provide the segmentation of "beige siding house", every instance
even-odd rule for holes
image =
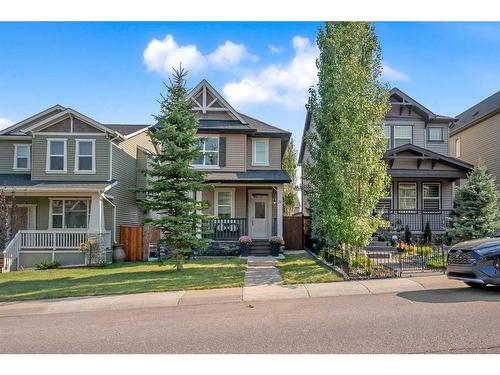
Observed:
[[[485,165],[496,180],[497,187],[500,187],[500,155],[498,151],[500,143],[500,90],[494,94],[468,109],[457,116],[450,129],[450,147],[451,155],[474,165],[481,163]]]
[[[142,183],[140,169],[140,155],[154,150],[147,133],[149,125],[108,125],[100,123],[72,109],[57,105],[24,120],[0,132],[0,185],[8,195],[15,196],[15,237],[7,246],[3,269],[27,268],[44,259],[58,259],[62,265],[77,265],[86,264],[85,254],[78,250],[80,244],[90,237],[99,241],[102,261],[110,262],[112,243],[119,240],[119,224],[142,224],[142,213],[137,204],[136,194],[130,190]]]
[[[465,177],[473,165],[449,155],[449,127],[454,119],[450,117],[437,115],[397,88],[390,90],[390,100],[391,108],[385,117],[384,134],[387,140],[387,150],[383,158],[387,161],[387,171],[392,181],[386,198],[382,199],[376,209],[388,219],[391,232],[402,232],[407,224],[414,233],[421,233],[428,221],[433,232],[443,232],[446,228],[450,211],[453,207],[453,196],[454,184]],[[299,164],[303,165],[312,162],[307,146],[303,140],[299,157]],[[315,129],[308,114],[306,120],[304,134]],[[309,203],[306,196],[302,200],[303,205],[302,210],[306,216],[309,212]],[[303,181],[303,185],[308,181]]]
[[[274,235],[283,236],[283,185],[291,181],[288,173],[282,169],[282,158],[289,141],[291,133],[278,128],[238,112],[204,79],[191,91],[190,96],[199,119],[199,136],[204,138],[198,159],[192,162],[192,167],[208,172],[207,180],[215,189],[196,193],[197,199],[208,201],[210,205],[205,214],[210,217],[208,235],[217,244],[236,244],[241,235],[248,235],[256,242],[261,241],[267,244],[270,237]]]

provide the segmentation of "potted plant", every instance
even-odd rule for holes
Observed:
[[[240,248],[240,253],[242,257],[248,257],[249,253],[249,249],[251,242],[252,244],[252,239],[248,236],[240,236],[239,240]]]
[[[283,244],[283,239],[279,236],[274,236],[270,238],[271,250],[271,255],[276,257],[279,256],[279,253],[282,242]]]

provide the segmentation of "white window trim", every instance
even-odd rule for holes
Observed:
[[[460,137],[457,137],[455,141],[455,156],[458,158],[462,157],[461,156],[461,141]]]
[[[439,206],[438,210],[439,212],[442,208],[441,195],[441,183],[437,182],[432,183],[428,182],[424,182],[423,184],[422,182],[422,209],[425,210],[424,203],[424,202],[426,199],[435,200],[439,201]],[[427,185],[436,185],[438,186],[438,190],[439,192],[438,197],[425,197],[425,191],[424,186]],[[434,211],[427,211],[430,212],[436,212]]]
[[[267,138],[253,138],[252,141],[252,166],[269,166],[269,139]],[[257,142],[265,142],[265,162],[257,162],[256,159],[256,146]]]
[[[217,165],[215,165],[195,164],[191,163],[191,167],[198,169],[218,169],[221,167],[219,166],[220,160],[220,135],[211,135],[207,136],[203,135],[197,135],[199,136],[197,137],[209,139],[207,138],[213,138],[217,139],[218,148],[217,152],[218,156],[218,161]],[[205,151],[205,144],[204,142],[202,152],[204,155]],[[210,151],[214,153],[216,152],[212,151]],[[203,157],[203,161],[204,163],[204,159]]]
[[[96,172],[96,140],[94,139],[76,139],[75,142],[75,164],[74,173],[77,174],[95,174]],[[80,170],[79,167],[79,156],[80,158],[79,149],[79,143],[81,142],[92,142],[92,169],[90,170]],[[88,157],[90,155],[81,155],[83,156],[87,156]]]
[[[219,189],[214,189],[214,216],[218,217],[218,206],[219,208],[218,201],[218,193],[221,192],[230,192],[231,194],[231,218],[235,218],[235,188],[217,188]]]
[[[405,140],[409,138],[403,137],[396,137],[396,128],[401,127],[408,127],[411,129],[410,136],[409,140],[410,140],[409,144],[413,144],[413,126],[411,125],[394,125],[392,130],[393,134],[392,133],[393,142],[393,146],[396,147],[396,141],[396,139],[403,139]],[[403,145],[399,145],[398,147],[402,146]]]
[[[14,144],[14,162],[13,169],[17,171],[30,171],[31,169],[31,145],[29,144]],[[28,147],[27,163],[27,167],[25,168],[21,168],[17,166],[18,160],[17,151],[19,147]]]
[[[413,212],[418,210],[418,187],[416,182],[399,182],[398,185],[398,210],[408,212]],[[411,185],[415,186],[415,208],[413,209],[407,209],[401,208],[401,201],[400,186],[403,185]]]
[[[437,127],[433,126],[435,127],[428,127],[427,134],[427,141],[433,143],[445,142],[444,135],[444,129],[441,127]],[[431,129],[436,129],[440,130],[441,137],[439,138],[441,139],[431,139],[430,135],[431,133]]]
[[[47,141],[47,145],[46,166],[46,173],[55,174],[66,174],[67,172],[67,139],[65,138],[49,138],[45,141]],[[54,141],[59,141],[64,142],[64,162],[63,160],[64,169],[62,170],[51,170],[50,167],[50,143]],[[62,156],[60,155],[53,155],[56,156]]]
[[[75,231],[87,231],[90,223],[90,211],[91,199],[84,197],[77,197],[73,198],[69,197],[62,198],[49,198],[49,211],[48,230]],[[65,228],[65,200],[76,200],[87,201],[87,228]],[[52,213],[53,208],[52,201],[59,200],[63,201],[62,207],[63,211],[62,213],[57,213],[53,215],[62,215],[62,228],[53,228],[53,224],[52,220],[53,212]]]

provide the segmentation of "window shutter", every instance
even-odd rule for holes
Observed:
[[[219,140],[219,166],[223,167],[226,166],[226,137],[220,137]]]

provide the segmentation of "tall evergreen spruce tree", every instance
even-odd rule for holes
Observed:
[[[155,117],[159,128],[150,135],[153,143],[157,145],[159,153],[150,155],[151,164],[149,169],[145,171],[148,182],[148,188],[140,190],[146,194],[146,199],[141,203],[141,207],[147,210],[152,210],[158,214],[158,218],[146,219],[145,222],[161,229],[163,242],[175,256],[177,260],[177,270],[182,270],[184,258],[196,248],[202,248],[208,243],[200,237],[202,219],[201,210],[209,205],[205,202],[197,201],[193,193],[209,188],[204,182],[206,174],[192,168],[191,164],[199,152],[200,138],[196,136],[198,128],[198,120],[194,112],[192,100],[188,96],[188,91],[186,87],[186,72],[182,68],[174,71],[173,77],[167,87],[167,94],[160,103],[160,114]]]
[[[500,230],[500,216],[499,199],[496,190],[494,180],[487,170],[485,166],[479,165],[468,175],[468,180],[463,186],[456,189],[453,211],[450,216],[451,220],[450,227],[446,234],[456,241],[468,240],[483,237],[496,231]]]
[[[387,86],[380,84],[381,70],[381,50],[372,25],[366,22],[328,22],[320,29],[317,41],[320,53],[317,63],[319,83],[316,88],[310,90],[308,109],[311,113],[313,131],[309,132],[306,139],[313,163],[305,165],[306,193],[311,203],[313,237],[325,239],[328,245],[360,249],[368,243],[371,236],[383,223],[382,219],[372,214],[374,206],[383,196],[389,181],[383,156],[385,149],[383,134],[384,116],[390,110]]]
[[[292,138],[289,143],[284,154],[282,164],[283,169],[287,171],[291,178],[291,183],[285,184],[284,189],[283,199],[284,209],[284,214],[287,216],[291,216],[298,200],[297,193],[298,188],[297,181],[297,152]]]

